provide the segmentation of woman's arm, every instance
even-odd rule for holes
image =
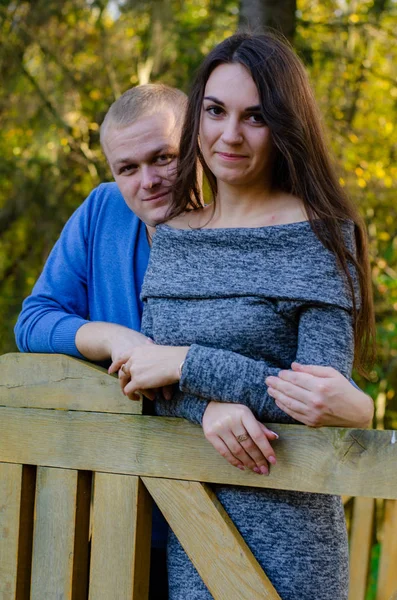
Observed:
[[[195,396],[186,394],[177,389],[174,394],[165,399],[158,396],[155,402],[157,414],[163,416],[183,417],[193,422],[202,424],[205,437],[224,458],[231,464],[241,469],[248,468],[259,474],[267,475],[269,471],[269,464],[276,464],[275,454],[268,440],[275,440],[278,436],[257,420],[247,407],[237,404],[222,404],[214,402],[209,402]],[[149,305],[146,303],[142,323],[142,330],[150,340],[153,333],[153,324]],[[121,368],[119,375],[123,390],[130,379]],[[161,350],[168,347],[152,346],[149,356],[153,358],[153,351]],[[120,362],[115,361],[108,371],[112,372],[121,366]],[[169,347],[169,351],[178,353],[178,348]],[[159,364],[156,360],[154,370],[159,371]],[[178,375],[179,376],[179,358],[177,354]],[[137,351],[141,357],[143,348]],[[153,369],[149,366],[149,371],[153,373]],[[131,392],[130,397],[134,398]]]
[[[159,385],[178,380],[179,361],[185,356],[180,376],[180,390],[189,396],[222,402],[233,402],[246,404],[260,420],[275,422],[297,422],[293,418],[280,409],[268,393],[265,381],[268,376],[278,375],[281,369],[271,368],[263,361],[252,359],[234,352],[194,344],[189,348],[172,348],[165,346],[157,346],[152,349],[135,350],[130,363],[133,379],[129,388],[125,391],[133,391],[133,386],[150,387],[151,379],[158,377],[154,385]],[[353,356],[352,316],[345,310],[335,306],[310,306],[301,310],[299,325],[297,360],[304,364],[331,366],[343,374],[349,376],[351,371]],[[155,367],[160,361],[161,369]]]

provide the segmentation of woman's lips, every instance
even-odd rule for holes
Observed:
[[[246,155],[236,154],[231,153],[217,152],[218,156],[227,161],[238,161],[247,158],[247,156]]]

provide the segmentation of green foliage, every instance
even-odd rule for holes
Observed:
[[[0,0],[0,151],[2,158],[0,165],[0,304],[0,353],[14,349],[12,330],[23,298],[28,294],[64,222],[94,186],[110,176],[99,146],[99,125],[110,103],[126,89],[138,83],[160,80],[187,90],[193,72],[212,46],[235,31],[238,20],[239,0],[114,0],[110,2],[103,0]],[[330,134],[330,141],[339,165],[341,182],[360,206],[369,229],[378,330],[379,355],[370,382],[359,381],[377,401],[378,424],[390,427],[397,427],[397,249],[395,189],[397,176],[396,158],[397,140],[397,48],[394,42],[397,5],[393,0],[299,0],[295,46],[308,67],[315,91]]]

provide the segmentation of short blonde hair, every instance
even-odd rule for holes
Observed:
[[[103,147],[106,134],[110,128],[122,129],[131,125],[139,118],[145,116],[149,116],[164,108],[171,109],[175,116],[176,122],[182,126],[185,114],[187,103],[187,96],[181,90],[162,84],[144,84],[127,90],[112,104],[106,114],[100,129],[100,140]]]

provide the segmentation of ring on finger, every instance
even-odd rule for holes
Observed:
[[[241,443],[249,439],[249,435],[246,433],[244,433],[237,436],[236,437],[237,441]]]
[[[125,375],[129,375],[130,374],[128,369],[126,365],[126,363],[121,366],[121,369]]]

